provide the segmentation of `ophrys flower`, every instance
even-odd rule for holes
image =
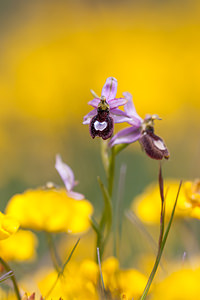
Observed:
[[[90,128],[90,133],[92,137],[98,136],[104,139],[107,139],[112,136],[113,132],[114,123],[118,123],[125,122],[130,120],[126,113],[118,108],[118,107],[123,105],[127,103],[127,100],[124,98],[116,98],[117,88],[117,80],[113,77],[108,77],[102,89],[101,97],[98,97],[92,90],[92,94],[96,97],[87,103],[95,108],[85,116],[84,119],[83,124],[89,124]]]
[[[154,120],[161,120],[157,115],[147,115],[144,120],[138,115],[136,111],[132,99],[132,95],[127,92],[123,94],[128,101],[124,106],[125,113],[129,119],[127,122],[132,126],[118,132],[111,140],[109,144],[111,148],[112,146],[119,144],[129,144],[134,142],[138,140],[142,146],[147,155],[154,159],[160,160],[164,158],[169,159],[169,152],[162,139],[154,133]]]

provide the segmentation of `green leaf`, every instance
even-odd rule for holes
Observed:
[[[129,145],[131,145],[127,143],[125,144],[124,142],[123,144],[119,144],[114,146],[113,149],[114,147],[114,154],[117,155],[124,149]]]

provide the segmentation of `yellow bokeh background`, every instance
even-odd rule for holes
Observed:
[[[107,77],[112,76],[118,79],[118,88],[117,97],[121,97],[123,92],[128,91],[133,95],[134,104],[140,116],[144,118],[147,113],[159,115],[163,120],[155,123],[155,133],[163,138],[171,154],[169,161],[163,164],[164,178],[185,179],[190,181],[199,176],[200,130],[200,38],[200,2],[196,0],[133,0],[116,1],[96,0],[34,0],[6,1],[0,0],[0,168],[0,211],[3,211],[10,198],[16,194],[22,194],[25,190],[43,187],[49,180],[59,185],[64,185],[54,167],[56,154],[60,153],[64,162],[72,168],[79,183],[74,189],[82,194],[94,205],[94,216],[98,221],[103,202],[97,179],[98,174],[105,184],[105,175],[100,158],[99,139],[92,140],[89,134],[88,126],[82,124],[83,116],[93,109],[86,104],[92,99],[91,88],[99,95]],[[132,267],[134,263],[139,269],[143,267],[149,275],[151,260],[147,263],[141,257],[147,254],[154,254],[153,247],[138,230],[137,225],[131,223],[125,214],[135,196],[140,194],[150,182],[157,182],[158,164],[145,155],[138,142],[123,151],[116,160],[116,175],[114,189],[114,200],[118,201],[118,195],[122,193],[123,211],[121,217],[123,221],[120,264],[126,267]],[[176,225],[171,230],[166,253],[172,253],[180,259],[184,250],[192,257],[195,253],[199,253],[199,221],[193,219],[188,228],[175,219]],[[88,238],[83,236],[73,258],[95,256],[94,234]],[[43,232],[38,234],[38,266],[46,262],[46,248]],[[69,236],[65,236],[67,241],[61,243],[54,235],[57,247],[61,244],[63,257],[68,256],[77,239],[70,242]],[[124,188],[119,181],[119,170],[122,163],[127,165]],[[36,219],[43,205],[45,211],[49,204],[38,205],[34,211]],[[106,257],[112,252],[112,237],[106,250]],[[150,231],[157,240],[157,229],[151,227]],[[127,126],[126,124],[116,124],[115,131]],[[30,199],[27,198],[27,207],[31,208]],[[162,291],[162,284],[157,291]]]
[[[25,1],[5,3],[1,0],[0,59],[0,162],[1,166],[0,185],[7,197],[15,193],[14,187],[18,186],[16,192],[22,192],[25,187],[38,186],[49,180],[58,180],[54,167],[55,153],[61,153],[65,161],[74,168],[79,179],[87,178],[86,189],[90,182],[89,174],[85,176],[88,163],[94,164],[95,159],[91,161],[91,151],[96,151],[99,142],[90,140],[87,126],[82,126],[82,118],[91,109],[86,103],[93,98],[90,92],[91,87],[99,95],[107,76],[115,76],[118,81],[118,97],[125,91],[131,92],[138,112],[143,118],[148,113],[156,113],[164,119],[156,124],[156,130],[166,141],[171,153],[171,162],[166,169],[170,176],[194,177],[198,175],[197,163],[200,146],[199,140],[200,86],[200,42],[199,37],[200,21],[199,17],[200,7],[199,1],[109,1],[59,1]],[[142,159],[146,160],[149,173],[153,163],[142,154]],[[140,147],[130,147],[130,152]],[[81,157],[84,162],[80,171]],[[7,192],[11,184],[11,189]]]

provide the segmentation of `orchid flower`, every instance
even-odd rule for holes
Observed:
[[[56,155],[56,162],[55,167],[64,183],[65,186],[67,191],[68,196],[77,200],[81,200],[84,199],[84,195],[81,194],[73,191],[74,186],[78,184],[77,180],[76,182],[75,179],[74,174],[72,170],[68,165],[63,162],[60,155]]]
[[[130,121],[130,118],[125,114],[127,113],[117,108],[127,103],[127,100],[124,98],[116,98],[117,88],[117,80],[113,77],[108,77],[102,89],[101,97],[99,98],[92,90],[92,94],[96,97],[87,103],[95,108],[84,117],[83,124],[90,124],[90,133],[93,139],[96,136],[102,137],[103,139],[107,139],[112,136],[113,131],[113,127],[114,123],[119,123],[123,122]]]
[[[132,95],[126,91],[123,95],[128,101],[124,106],[125,114],[131,119],[127,122],[132,126],[118,132],[110,141],[109,146],[112,147],[118,144],[129,144],[134,142],[138,140],[142,146],[147,155],[154,159],[160,160],[163,158],[169,159],[169,153],[166,146],[161,138],[154,134],[154,119],[161,120],[157,115],[146,115],[144,121],[137,113],[132,100]]]

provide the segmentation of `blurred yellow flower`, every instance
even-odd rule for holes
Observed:
[[[0,249],[1,257],[6,261],[20,261],[31,260],[35,258],[36,256],[36,251],[35,251],[37,244],[37,239],[36,235],[29,231],[21,230],[20,230],[14,234],[8,239],[1,241],[0,242]]]
[[[158,184],[152,184],[147,187],[143,193],[135,198],[131,206],[131,208],[141,220],[147,223],[152,224],[160,222],[160,216],[161,204],[160,193],[159,189]],[[198,179],[193,182],[187,181],[183,183],[179,194],[175,216],[178,217],[190,217],[200,219],[200,180]],[[180,181],[174,180],[166,180],[165,183],[167,193],[166,194],[166,217],[168,220],[171,214],[176,197]]]
[[[50,294],[50,299],[59,299],[60,297],[65,300],[70,299],[87,299],[98,300],[99,298],[97,292],[98,265],[94,262],[89,260],[85,260],[79,264],[79,263],[75,262],[70,262],[70,266],[65,269],[64,275],[60,277],[55,286],[54,287],[58,274],[56,271],[49,272],[45,278],[39,282],[39,288],[41,292],[42,296],[46,296],[49,292],[53,286],[54,286]]]
[[[177,271],[171,274],[161,282],[154,286],[154,290],[152,293],[152,297],[151,295],[150,300],[161,300],[159,299],[166,300],[188,300],[199,299],[200,291],[200,286],[199,282],[200,274],[200,268],[197,268],[194,270],[190,268],[184,268],[182,269]]]
[[[37,189],[35,190],[27,190],[22,194],[18,194],[12,197],[9,202],[6,208],[6,212],[18,219],[22,227],[37,230],[43,230],[49,232],[58,232],[77,233],[85,231],[90,227],[90,217],[93,212],[93,208],[91,204],[86,200],[80,200],[78,201],[74,199],[69,197],[64,189]]]
[[[159,187],[157,183],[148,186],[143,193],[136,197],[133,202],[131,206],[131,210],[143,221],[150,224],[159,223],[160,221],[161,201]],[[172,211],[175,200],[177,195],[178,189],[180,182],[177,180],[166,180],[165,182],[166,202],[166,218],[169,219]],[[191,211],[192,204],[188,201],[185,191],[186,186],[187,185],[183,184],[179,194],[177,206],[175,214],[176,217],[180,217],[189,216]]]
[[[186,182],[185,185],[185,191],[187,199],[187,201],[191,206],[192,207],[190,216],[195,218],[200,219],[200,179],[197,179],[193,182]]]
[[[100,293],[98,280],[99,276],[99,266],[93,261],[89,260],[85,260],[78,264],[79,263],[70,262],[70,266],[66,269],[63,276],[59,280],[50,294],[51,299],[62,297],[64,299],[93,299],[91,300],[99,299],[99,293]],[[111,293],[113,299],[119,299],[125,296],[125,299],[130,299],[140,297],[145,287],[148,278],[135,269],[126,270],[120,270],[118,260],[112,256],[102,263],[102,273],[106,290],[110,295]],[[55,282],[57,277],[57,273],[53,271],[47,275],[44,279],[39,282],[39,287],[43,296],[44,296],[48,293]]]
[[[16,300],[16,296],[14,292],[9,290],[10,291],[6,291],[0,288],[0,299],[3,300]]]
[[[120,295],[126,295],[127,299],[137,298],[141,296],[147,282],[147,277],[138,271],[134,269],[129,269],[123,270],[119,268],[119,263],[117,259],[113,257],[111,257],[102,263],[102,271],[106,290],[109,290],[114,297],[120,297]]]
[[[6,215],[1,212],[0,213],[0,240],[3,240],[8,238],[9,237],[18,230],[19,226],[19,222],[15,218],[8,215]]]
[[[188,201],[190,201],[193,206],[198,205],[200,204],[200,179],[197,179],[193,182],[189,182],[189,181],[185,183],[185,189],[186,195],[188,199]]]

